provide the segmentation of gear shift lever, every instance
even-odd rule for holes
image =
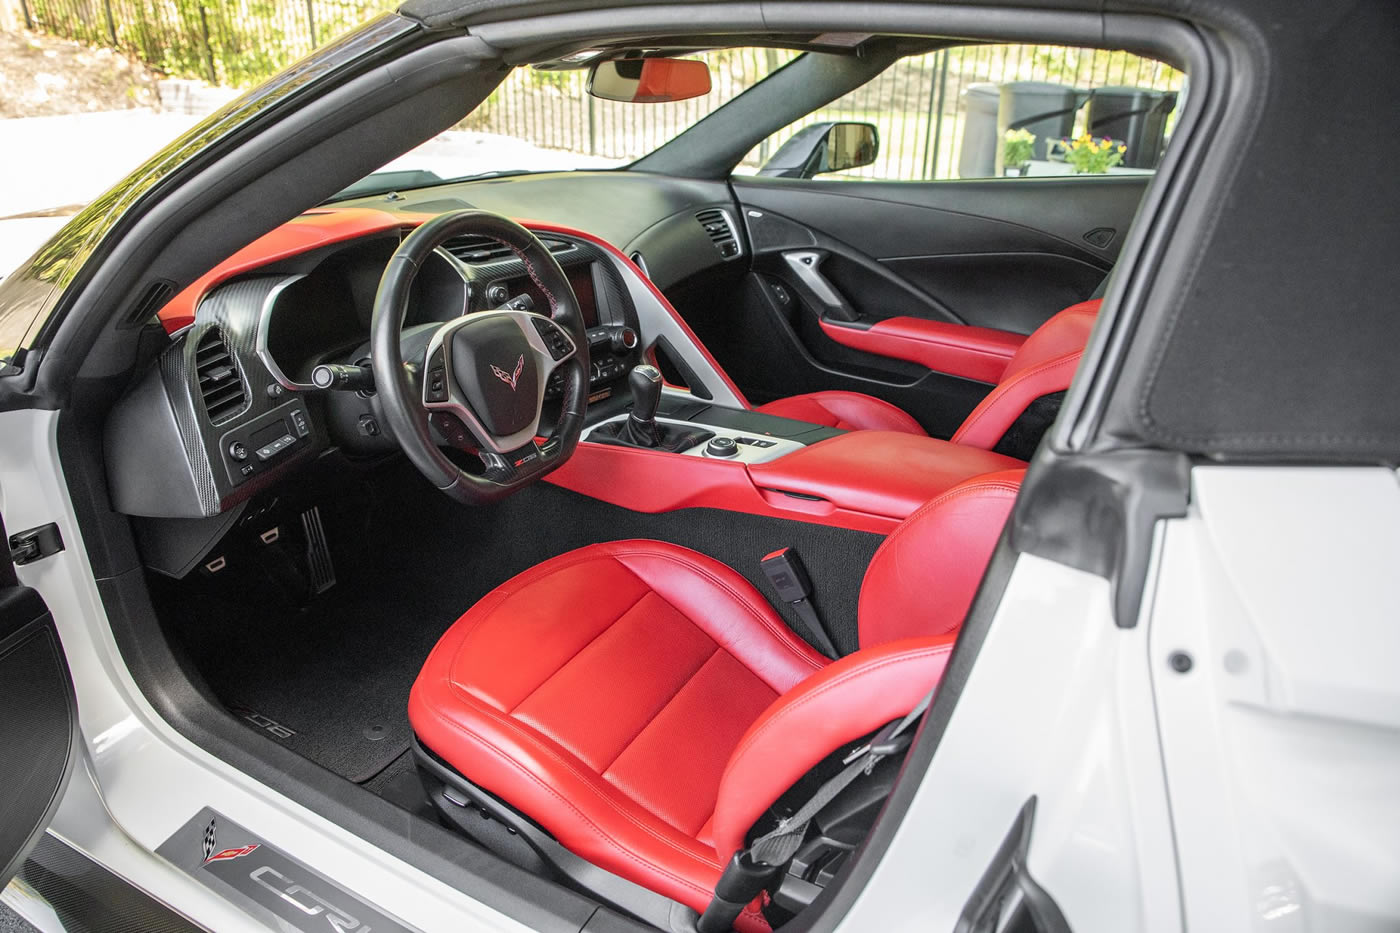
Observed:
[[[660,442],[660,435],[655,419],[661,396],[662,377],[660,371],[654,366],[644,364],[634,367],[627,378],[633,395],[633,406],[621,435],[627,441],[637,446],[656,447]]]
[[[700,426],[657,421],[656,416],[661,398],[662,378],[660,371],[653,365],[641,364],[631,370],[628,380],[633,396],[633,408],[626,418],[601,424],[586,438],[592,442],[653,449],[679,453],[692,449],[714,437],[714,433]]]

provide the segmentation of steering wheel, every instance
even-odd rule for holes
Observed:
[[[566,275],[546,247],[527,229],[500,215],[479,209],[445,213],[421,225],[404,240],[386,267],[375,298],[371,325],[372,367],[383,416],[407,457],[433,484],[453,498],[469,505],[494,501],[516,491],[557,468],[573,454],[582,431],[588,392],[589,346],[582,315]],[[412,281],[431,254],[448,240],[466,235],[484,236],[507,246],[522,260],[530,277],[549,302],[549,315],[505,309],[469,313],[442,325],[431,335],[420,363],[405,360],[402,336]],[[547,436],[539,437],[546,385],[556,369],[563,372],[563,401],[559,418]],[[474,452],[484,465],[484,472],[463,470],[439,448],[434,428],[454,446]]]

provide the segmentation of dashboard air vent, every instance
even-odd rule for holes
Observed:
[[[195,365],[200,395],[210,422],[217,423],[245,410],[248,401],[246,388],[221,331],[216,327],[210,327],[202,334],[196,347]]]
[[[697,213],[696,217],[722,257],[727,260],[735,258],[740,255],[740,247],[727,214],[722,209],[711,209]]]
[[[515,258],[514,251],[502,244],[488,237],[467,236],[450,239],[443,247],[457,259],[465,263],[476,264],[490,263]],[[551,252],[556,254],[566,252],[574,248],[572,244],[563,241],[541,238]]]

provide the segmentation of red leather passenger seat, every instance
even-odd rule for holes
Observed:
[[[634,540],[594,545],[556,557],[502,584],[459,619],[435,646],[411,692],[408,714],[420,743],[462,775],[535,821],[567,848],[598,866],[701,911],[708,903],[723,866],[764,811],[801,776],[833,751],[909,711],[939,677],[1019,487],[1020,470],[971,479],[923,506],[886,539],[868,567],[859,603],[859,651],[833,663],[812,649],[786,626],[761,593],[736,571],[696,552],[658,541]],[[743,929],[765,929],[761,915],[750,912],[739,919]]]
[[[1035,399],[1068,389],[1101,307],[1101,299],[1093,299],[1062,309],[1033,332],[1012,356],[995,387],[965,420],[951,440],[992,450],[1015,421]],[[875,397],[856,392],[830,391],[804,394],[780,399],[762,406],[758,410],[772,415],[848,430],[893,430],[922,435],[926,433],[914,418],[897,407]]]

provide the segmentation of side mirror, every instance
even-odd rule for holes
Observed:
[[[642,103],[660,103],[678,101],[707,95],[711,89],[711,77],[709,67],[705,62],[693,59],[648,58],[598,62],[591,68],[587,91],[594,97],[611,101]]]
[[[789,139],[764,165],[757,174],[765,176],[797,178],[810,178],[823,173],[843,171],[871,164],[875,161],[879,150],[878,132],[874,124],[855,122],[822,122],[805,127]]]

